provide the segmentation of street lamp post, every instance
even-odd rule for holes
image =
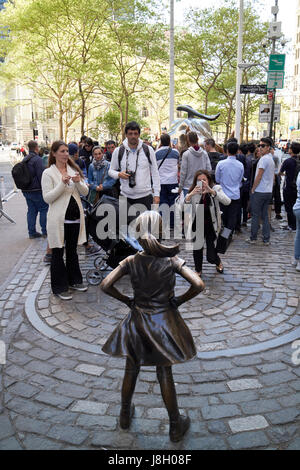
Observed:
[[[235,132],[235,136],[240,144],[240,135],[241,113],[241,100],[240,87],[242,83],[242,70],[239,66],[242,62],[243,38],[243,32],[244,10],[244,1],[240,0],[239,15],[238,43],[237,62],[236,88],[236,109]]]
[[[175,90],[174,69],[174,0],[170,0],[170,74],[169,95],[170,93],[169,100],[170,98],[169,107],[169,128],[170,128],[174,120],[174,111],[175,95],[174,88]]]

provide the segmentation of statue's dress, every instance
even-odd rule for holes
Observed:
[[[187,361],[195,356],[196,350],[191,333],[181,316],[174,301],[175,273],[179,273],[185,261],[176,256],[171,258],[167,257],[162,258],[148,255],[143,252],[129,257],[119,264],[125,274],[129,274],[134,292],[134,299],[129,314],[121,321],[102,348],[105,353],[117,357],[125,356],[129,358],[136,364],[149,366],[153,365],[166,366]]]

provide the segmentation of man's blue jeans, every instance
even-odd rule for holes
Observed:
[[[179,186],[176,182],[175,184],[161,184],[160,199],[160,204],[166,204],[170,207],[173,207],[174,205],[175,200],[178,195],[177,193],[172,193],[171,191]],[[170,227],[173,228],[174,226],[174,212],[170,212],[170,219],[169,224],[170,222]]]
[[[251,207],[251,213],[252,217],[251,224],[251,240],[256,240],[259,228],[259,223],[261,217],[262,220],[262,228],[263,242],[269,242],[270,238],[270,226],[268,216],[268,207],[273,193],[268,193],[254,192],[254,194],[251,194],[251,201],[250,199]]]
[[[296,258],[299,262],[300,260],[300,209],[297,209],[293,211],[296,219],[296,228],[295,247],[295,260]]]
[[[27,220],[29,237],[37,233],[36,228],[36,221],[38,213],[40,213],[40,219],[39,219],[42,232],[45,236],[47,233],[46,224],[47,220],[47,216],[48,206],[43,199],[42,195],[42,191],[34,191],[30,192],[28,191],[24,191],[23,194],[26,200],[28,208],[27,215]]]

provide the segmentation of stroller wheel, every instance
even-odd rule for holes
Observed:
[[[103,278],[103,276],[101,272],[91,269],[93,270],[89,270],[86,275],[87,282],[91,285],[99,285],[101,282]]]
[[[98,256],[94,261],[94,267],[98,270],[103,270],[103,268],[105,265],[106,264],[105,261],[102,256]]]

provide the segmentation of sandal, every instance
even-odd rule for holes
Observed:
[[[216,265],[216,268],[217,272],[222,274],[224,272],[224,268],[221,262],[217,267]]]

